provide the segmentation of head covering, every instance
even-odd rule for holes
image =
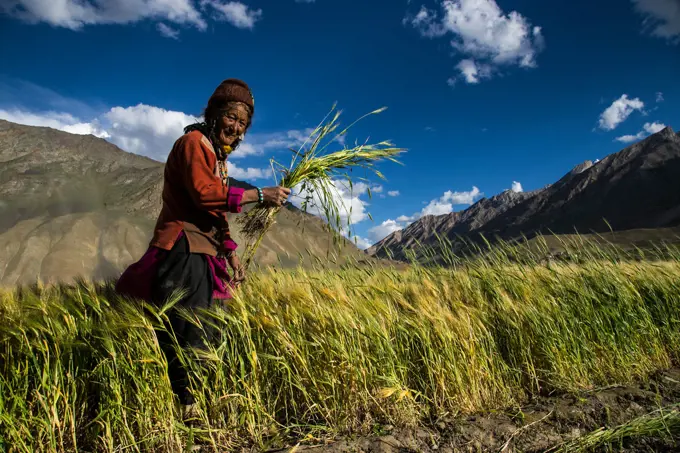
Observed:
[[[222,147],[217,138],[214,130],[218,112],[226,108],[229,103],[240,102],[248,106],[251,119],[254,113],[254,98],[249,87],[244,81],[235,78],[231,78],[223,81],[215,90],[209,100],[204,112],[204,121],[186,126],[183,132],[188,133],[195,130],[199,131],[209,139],[215,150],[219,161],[224,161],[229,153],[238,147],[240,141],[234,146]]]
[[[254,113],[254,98],[248,85],[240,79],[231,78],[223,81],[215,90],[209,100],[206,108],[206,112],[215,112],[225,108],[229,102],[241,102],[247,105],[250,109],[251,118]]]

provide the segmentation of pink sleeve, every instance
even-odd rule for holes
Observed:
[[[234,251],[238,248],[238,244],[230,238],[228,239],[226,239],[223,244],[225,250]]]
[[[242,210],[241,202],[245,189],[240,188],[236,187],[230,187],[228,192],[227,199],[227,207],[229,212],[236,213],[240,213]]]

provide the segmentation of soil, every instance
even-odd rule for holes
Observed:
[[[371,452],[389,453],[404,452],[435,452],[439,453],[468,452],[487,452],[518,453],[543,452],[561,443],[586,434],[602,427],[610,428],[624,423],[665,406],[680,403],[680,367],[656,373],[647,380],[635,385],[607,387],[576,395],[542,396],[520,410],[441,420],[432,426],[409,430],[385,427],[384,435],[330,440],[320,445],[301,445],[292,449],[276,450],[282,452],[310,453]],[[680,433],[674,433],[674,437],[628,439],[606,451],[635,452],[680,452]]]

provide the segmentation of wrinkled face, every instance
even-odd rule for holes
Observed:
[[[217,134],[219,139],[223,145],[234,146],[240,141],[240,136],[245,134],[249,121],[249,116],[247,108],[242,104],[236,104],[224,110],[217,120]]]

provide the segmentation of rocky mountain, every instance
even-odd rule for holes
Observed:
[[[164,164],[148,158],[125,152],[107,141],[91,136],[75,135],[48,128],[20,125],[0,120],[0,285],[11,285],[34,281],[38,278],[44,281],[69,281],[78,276],[97,279],[115,277],[130,263],[138,259],[146,250],[161,203],[161,194]],[[262,265],[297,265],[300,255],[307,264],[317,257],[325,257],[332,246],[332,240],[322,221],[290,205],[278,214],[277,221],[257,251],[256,262]],[[339,257],[365,257],[364,253],[346,240]],[[238,224],[231,221],[237,243],[241,240]],[[232,180],[233,184],[243,187],[253,187],[244,182]]]
[[[530,238],[540,233],[570,234],[575,232],[584,233],[672,227],[680,224],[680,137],[668,126],[667,128],[595,163],[588,161],[576,166],[557,182],[536,191],[516,193],[507,191],[490,198],[483,198],[465,210],[444,215],[423,217],[403,230],[393,233],[367,250],[370,255],[380,257],[390,256],[403,260],[406,250],[415,249],[417,243],[432,244],[437,242],[436,234],[455,241],[459,236],[476,242],[483,236],[491,240],[495,238],[510,239],[526,236]]]

